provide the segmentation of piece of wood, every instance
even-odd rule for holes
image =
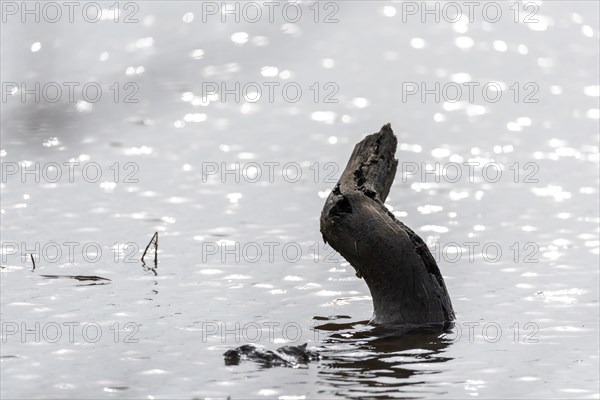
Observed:
[[[357,276],[364,278],[370,290],[374,307],[374,314],[371,322],[377,324],[434,324],[454,321],[454,313],[450,298],[440,271],[427,246],[419,236],[397,219],[384,205],[394,179],[398,163],[394,156],[398,142],[389,124],[385,124],[378,133],[371,134],[357,144],[339,181],[326,200],[320,219],[320,226],[324,241],[332,246],[355,268]]]

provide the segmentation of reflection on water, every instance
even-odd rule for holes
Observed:
[[[21,100],[22,89],[12,88],[2,103],[0,161],[19,168],[0,182],[1,191],[1,398],[275,398],[285,400],[341,397],[482,398],[598,398],[598,355],[599,161],[598,2],[537,1],[516,16],[510,2],[502,3],[504,17],[496,23],[460,16],[453,22],[421,23],[418,16],[402,21],[405,3],[339,2],[338,22],[314,24],[308,2],[302,22],[202,22],[202,2],[138,2],[138,23],[114,23],[106,9],[99,23],[22,24],[18,16],[2,26],[0,62],[3,82],[99,82],[104,98],[94,103],[80,94],[54,102]],[[368,289],[348,264],[322,242],[317,218],[355,143],[390,121],[399,139],[399,169],[386,206],[427,242],[443,273],[458,319],[451,333],[390,335],[365,324],[373,311]],[[322,351],[324,359],[305,368],[260,368],[252,363],[225,366],[223,352],[252,341],[271,349],[305,343]],[[479,84],[472,99],[439,99],[405,92],[435,85],[466,89],[470,80]],[[207,83],[234,85],[252,83],[238,100],[203,90]],[[303,96],[294,103],[277,91],[269,102],[268,83],[301,85]],[[148,254],[143,266],[140,257],[154,231],[160,234],[157,268]],[[486,100],[479,88],[490,82],[489,96],[503,94],[497,102]],[[239,257],[222,251],[240,244]],[[39,251],[34,272],[28,253]],[[536,21],[522,21],[537,6]]]
[[[324,327],[318,326],[314,328],[337,332],[328,336],[323,342],[323,359],[319,374],[319,378],[324,385],[332,388],[320,392],[324,397],[338,395],[347,398],[361,398],[365,396],[377,398],[403,397],[412,392],[411,386],[421,386],[425,382],[418,379],[420,375],[438,373],[437,364],[452,360],[446,356],[445,349],[453,343],[441,331],[439,327],[432,327],[428,330],[423,328],[402,328],[394,329],[357,324],[340,324],[336,328],[330,324]]]

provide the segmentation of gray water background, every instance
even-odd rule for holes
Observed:
[[[12,176],[2,183],[1,226],[3,253],[1,284],[1,321],[27,328],[62,326],[58,342],[2,333],[1,398],[264,398],[295,399],[376,396],[423,398],[598,398],[598,267],[599,263],[598,156],[598,3],[590,1],[538,1],[537,23],[514,23],[509,3],[501,3],[504,17],[492,24],[475,12],[473,22],[420,22],[417,16],[402,20],[402,3],[339,1],[334,23],[314,22],[309,2],[299,23],[289,23],[277,12],[273,21],[221,23],[216,16],[202,22],[202,2],[136,2],[138,23],[88,22],[25,23],[13,18],[2,24],[1,82],[100,82],[105,97],[94,104],[73,100],[20,102],[19,93],[2,102],[1,163],[97,162],[103,169],[101,181],[88,183],[77,168],[73,184],[64,179],[55,184]],[[373,312],[368,289],[344,260],[322,244],[318,219],[325,197],[344,166],[355,143],[389,121],[400,141],[397,157],[401,163],[497,162],[505,168],[499,182],[488,182],[477,167],[474,182],[398,173],[386,204],[431,246],[478,242],[472,261],[465,251],[457,262],[436,254],[458,317],[454,332],[429,340],[404,338],[376,339],[365,324]],[[321,351],[326,358],[307,367],[263,369],[251,362],[226,367],[221,353],[254,337],[256,324],[263,329],[258,342],[268,348],[305,342]],[[296,82],[304,89],[301,100],[293,104],[276,91],[275,102],[202,99],[202,82],[265,82]],[[452,81],[503,82],[502,99],[494,103],[481,97],[456,103],[411,97],[403,102],[403,82],[447,83]],[[202,165],[279,162],[272,182],[251,183],[217,175],[203,182]],[[280,242],[272,261],[264,254],[257,263],[205,254],[201,245],[218,241],[222,244]],[[6,254],[6,242],[37,244],[79,242],[71,263],[65,251],[56,263],[39,256],[34,273],[28,258]],[[159,231],[159,265],[156,276],[137,262],[114,261],[113,245],[134,242],[142,250],[154,232]],[[137,103],[113,102],[110,85],[138,84]],[[323,91],[315,102],[309,86],[335,83],[337,103],[325,103]],[[508,86],[537,84],[536,103],[525,103],[523,91],[516,102]],[[98,243],[103,250],[99,262],[87,262],[80,252],[84,243]],[[95,275],[110,279],[110,283],[56,279],[40,275]],[[290,184],[280,168],[288,162],[302,166],[302,179]],[[495,263],[484,259],[481,249],[485,243],[497,243],[503,253]],[[95,344],[81,330],[86,322],[100,325],[102,336]],[[297,262],[279,251],[287,243],[297,243],[304,251]],[[137,164],[136,183],[123,183],[128,161]],[[121,173],[117,185],[109,167],[117,162]],[[127,322],[139,327],[127,344]],[[67,322],[80,323],[70,341]],[[497,326],[503,331],[496,342],[491,341]],[[324,323],[335,324],[327,330],[313,328]],[[115,344],[113,324],[121,333]],[[514,242],[520,250],[515,261]]]

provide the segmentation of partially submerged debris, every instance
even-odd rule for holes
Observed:
[[[417,234],[397,219],[384,205],[395,177],[398,161],[394,158],[397,142],[390,125],[386,123],[379,132],[369,135],[357,144],[340,179],[327,199],[321,214],[320,225],[324,241],[332,246],[355,268],[357,276],[365,279],[373,298],[374,314],[371,322],[378,324],[443,324],[454,320],[454,313],[450,298],[440,271],[427,246]]]
[[[299,346],[283,346],[274,351],[266,350],[251,344],[243,345],[234,349],[229,350],[224,353],[225,361],[225,365],[237,365],[243,360],[248,360],[256,362],[260,364],[264,367],[273,367],[277,366],[290,367],[298,367],[306,364],[312,361],[320,359],[320,355],[315,351],[307,349],[307,343]]]
[[[74,279],[80,281],[111,281],[110,279],[97,276],[89,275],[39,275],[39,276],[50,279]]]

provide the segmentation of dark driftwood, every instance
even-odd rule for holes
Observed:
[[[374,314],[371,322],[378,324],[433,324],[454,321],[454,311],[441,273],[427,246],[419,236],[397,219],[384,205],[394,179],[398,162],[394,157],[397,141],[389,123],[377,133],[368,136],[356,145],[348,163],[339,181],[327,199],[321,215],[320,224],[324,240],[340,253],[355,269],[357,276],[365,279],[373,298]]]

